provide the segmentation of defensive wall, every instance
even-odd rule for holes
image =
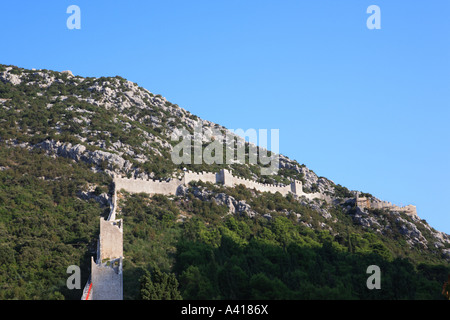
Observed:
[[[100,255],[100,261],[117,259],[123,256],[123,219],[108,221],[100,218],[100,235],[99,239]]]
[[[390,211],[394,211],[403,212],[408,215],[414,217],[418,218],[416,206],[412,205],[402,206],[398,206],[387,201],[383,201],[376,199],[365,197],[361,197],[357,193],[356,200],[356,206],[362,209],[385,209]]]
[[[123,219],[115,219],[116,215],[116,199],[117,191],[114,187],[114,193],[110,203],[110,212],[107,219],[100,218],[100,233],[97,246],[97,256],[96,262],[91,256],[91,274],[83,291],[82,300],[123,300]]]
[[[120,258],[106,261],[108,262],[101,263],[95,262],[93,258],[91,258],[91,270],[92,284],[90,296],[91,296],[91,300],[123,300],[123,275],[122,271],[123,265],[123,259],[121,256]]]
[[[189,184],[192,181],[196,181],[209,182],[214,184],[222,182],[221,181],[220,177],[220,173],[202,172],[198,173],[190,171],[186,171],[183,179],[182,180],[185,185]]]
[[[136,179],[132,179],[116,177],[115,176],[114,181],[116,190],[119,190],[123,189],[131,193],[140,193],[142,192],[152,194],[175,195],[178,187],[184,183],[183,178],[182,180],[174,179],[167,181],[148,180]]]
[[[188,184],[192,181],[196,181],[209,182],[215,184],[221,184],[228,187],[233,187],[241,184],[250,189],[254,189],[261,192],[267,192],[274,193],[278,192],[285,196],[291,193],[299,197],[303,196],[312,200],[316,198],[328,201],[332,201],[330,198],[320,193],[307,193],[303,192],[302,181],[292,180],[290,184],[286,185],[282,184],[265,184],[252,180],[235,176],[229,170],[221,169],[218,173],[204,172],[197,173],[190,171],[186,171],[183,179],[172,179],[168,181],[147,180],[139,179],[133,179],[117,177],[114,178],[115,188],[117,190],[123,189],[128,192],[133,193],[140,193],[172,195],[176,195],[179,186]]]
[[[186,171],[183,179],[172,179],[168,181],[145,180],[114,177],[114,193],[110,203],[110,213],[107,219],[100,218],[100,233],[97,250],[97,260],[91,259],[91,275],[83,291],[82,300],[123,300],[123,219],[116,219],[116,207],[117,191],[122,189],[131,193],[141,193],[171,195],[176,195],[179,187],[193,181],[209,182],[215,184],[221,184],[228,187],[233,187],[241,184],[250,189],[254,189],[261,192],[279,193],[284,196],[291,194],[296,198],[306,197],[311,200],[319,199],[331,202],[332,198],[321,193],[304,193],[302,181],[292,180],[289,185],[279,184],[265,184],[232,175],[230,171],[223,169],[216,173]],[[356,200],[356,205],[361,208],[385,209],[405,212],[412,216],[417,216],[416,207],[412,205],[399,207],[388,202],[370,198],[360,197],[357,193]]]

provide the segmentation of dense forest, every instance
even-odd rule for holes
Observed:
[[[88,184],[109,187],[110,180],[105,174],[94,174],[84,166],[62,158],[53,159],[38,152],[31,152],[18,148],[7,148],[4,144],[0,144],[0,205],[0,299],[77,299],[81,297],[80,290],[67,290],[66,281],[69,275],[65,272],[70,265],[80,266],[83,286],[89,274],[91,252],[95,252],[99,229],[99,218],[104,211],[96,200],[86,201],[79,198],[78,192],[86,189]]]
[[[349,222],[337,235],[307,227],[293,216],[284,214],[285,210],[299,205],[296,200],[276,194],[255,194],[241,186],[229,189],[222,187],[199,183],[191,185],[185,197],[150,196],[145,194],[120,194],[119,211],[124,220],[124,299],[166,298],[175,299],[443,299],[442,287],[450,271],[448,264],[443,264],[407,249],[399,250],[394,241],[360,229]],[[39,152],[1,146],[0,152],[0,221],[0,299],[80,299],[81,290],[68,290],[66,285],[68,265],[80,265],[84,284],[89,274],[90,255],[95,255],[99,216],[107,214],[109,208],[100,206],[95,200],[80,200],[79,191],[95,185],[107,190],[111,182],[109,177],[101,173],[93,173],[87,166],[62,158],[53,159]],[[198,189],[225,192],[239,199],[247,199],[258,211],[271,213],[271,218],[260,216],[251,218],[244,214],[229,214],[227,207],[211,201],[202,201],[194,196]],[[368,276],[366,270],[369,265],[378,265],[381,270],[381,290],[367,290],[366,283]],[[305,220],[313,219],[320,223],[318,212],[303,206],[296,208]],[[335,212],[343,223],[347,218],[343,212]],[[158,286],[158,282],[165,281],[170,285]]]
[[[370,209],[363,213],[375,223],[376,228],[358,223],[356,208],[350,205],[356,193],[317,174],[297,162],[286,158],[277,175],[262,176],[257,165],[186,164],[187,170],[216,172],[225,168],[231,170],[234,175],[267,183],[289,183],[291,178],[302,181],[305,192],[318,192],[321,188],[336,200],[334,204],[296,199],[291,195],[261,193],[238,186],[232,188],[202,183],[190,183],[183,195],[171,196],[119,193],[118,215],[124,219],[124,299],[444,299],[443,286],[450,273],[450,266],[443,253],[450,248],[450,242],[437,238],[443,236],[418,217],[415,221],[404,213]],[[0,64],[0,218],[0,299],[80,299],[82,289],[69,290],[66,285],[68,266],[80,266],[83,287],[90,273],[90,257],[95,256],[99,227],[99,218],[109,213],[108,199],[112,194],[112,174],[164,180],[182,175],[186,165],[169,162],[171,147],[176,142],[169,139],[170,134],[181,128],[191,129],[199,118],[121,77],[84,78],[47,70],[29,70]],[[381,269],[381,290],[367,290],[367,268],[375,264]],[[217,194],[232,198],[252,211],[240,210],[231,213],[229,207],[218,201]],[[75,145],[86,149],[86,153],[76,153]],[[419,235],[420,241],[413,242],[412,231]],[[209,122],[209,128],[225,128]],[[360,193],[370,199],[372,194]]]
[[[449,265],[421,263],[410,258],[402,257],[389,249],[389,241],[384,242],[375,234],[350,228],[336,237],[325,231],[315,231],[301,224],[292,217],[281,214],[272,214],[271,220],[264,217],[250,218],[245,215],[228,215],[226,207],[217,205],[213,202],[201,201],[193,197],[169,199],[165,196],[131,195],[124,194],[121,211],[125,222],[124,250],[125,254],[124,275],[124,299],[142,299],[139,282],[150,271],[176,275],[179,285],[179,291],[183,299],[443,299],[442,287],[450,271]],[[369,276],[366,272],[369,265],[378,265],[381,270],[381,290],[369,290],[365,284]],[[265,194],[254,201],[271,203],[278,195]],[[229,191],[244,194],[249,191],[243,187]],[[291,199],[284,199],[286,203],[294,204]],[[187,217],[184,222],[180,222],[180,216]],[[278,201],[280,210],[283,206],[283,201]]]

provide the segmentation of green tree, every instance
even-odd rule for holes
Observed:
[[[181,300],[182,298],[180,293],[178,290],[178,282],[174,274],[172,273],[169,274],[161,271],[160,269],[156,267],[151,275],[147,270],[140,280],[140,295],[142,300]]]

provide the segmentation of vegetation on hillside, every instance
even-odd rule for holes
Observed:
[[[258,165],[191,164],[174,165],[170,158],[168,134],[170,128],[188,128],[197,117],[180,109],[168,111],[174,105],[119,77],[85,78],[47,70],[34,71],[0,65],[0,73],[11,67],[8,74],[20,76],[21,84],[0,80],[0,299],[80,299],[81,290],[68,290],[66,285],[68,265],[81,266],[83,286],[89,274],[90,257],[96,253],[99,216],[107,215],[109,210],[93,200],[85,200],[79,192],[89,190],[96,196],[111,191],[111,178],[104,171],[119,169],[111,162],[73,161],[35,147],[46,140],[82,145],[89,151],[98,151],[119,157],[132,164],[128,169],[120,168],[123,175],[152,174],[154,178],[166,179],[185,170],[216,172],[223,168],[232,169],[235,175],[265,183],[289,183],[291,178],[302,181],[306,192],[316,192],[328,184],[339,204],[329,206],[321,201],[311,202],[294,199],[292,195],[261,193],[238,186],[233,188],[201,183],[191,183],[185,195],[176,197],[120,194],[120,213],[124,220],[124,298],[129,299],[419,299],[443,299],[442,285],[450,272],[448,262],[443,259],[429,228],[401,213],[396,215],[380,210],[369,210],[367,217],[376,218],[381,229],[363,227],[355,222],[356,208],[349,209],[348,198],[355,197],[351,190],[321,178],[311,181],[312,172],[293,160],[271,177],[261,176]],[[252,219],[244,212],[229,213],[229,208],[211,198],[198,197],[203,192],[210,194],[223,194],[247,205],[257,214]],[[382,289],[369,291],[366,286],[366,267],[373,264],[380,266],[382,273]],[[406,222],[413,224],[430,246],[411,246],[400,230]],[[143,101],[139,105],[128,97],[131,87]],[[177,121],[180,113],[184,121]]]
[[[185,198],[176,197],[172,199],[159,195],[151,197],[144,194],[123,196],[121,208],[125,224],[124,252],[128,261],[124,268],[125,298],[130,299],[139,299],[139,279],[150,271],[160,269],[168,274],[175,273],[183,299],[442,299],[442,285],[450,271],[448,264],[426,262],[412,259],[413,255],[403,255],[390,249],[392,240],[355,228],[349,227],[337,236],[325,230],[317,230],[307,227],[291,215],[282,214],[284,209],[291,209],[287,197],[283,201],[275,195],[265,194],[253,199],[263,207],[277,199],[277,205],[270,219],[260,216],[251,219],[245,215],[229,215],[227,207],[189,197]],[[366,272],[369,265],[378,265],[381,269],[382,290],[367,290],[366,281],[369,276]],[[304,216],[318,214],[306,208],[302,212]],[[243,195],[247,190],[241,190],[229,189]],[[409,250],[405,245],[404,252]]]
[[[98,236],[99,218],[103,211],[98,202],[81,200],[77,195],[78,191],[85,190],[88,183],[107,187],[111,180],[103,174],[94,174],[84,166],[62,158],[53,159],[38,152],[31,152],[18,148],[7,148],[4,144],[0,144],[0,205],[0,299],[79,299],[81,295],[80,290],[67,290],[66,281],[69,276],[66,271],[70,265],[80,266],[83,286],[89,274],[90,254],[96,250],[96,237]]]

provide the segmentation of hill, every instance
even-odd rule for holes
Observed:
[[[94,254],[98,215],[104,214],[111,195],[112,175],[145,180],[150,179],[170,180],[181,177],[187,169],[196,172],[217,172],[222,169],[230,170],[235,176],[265,184],[288,184],[294,179],[301,182],[305,193],[311,195],[298,198],[254,190],[242,186],[230,187],[194,182],[174,196],[121,193],[120,210],[125,222],[124,266],[125,298],[139,298],[138,281],[146,271],[159,269],[176,275],[183,298],[249,299],[376,298],[437,299],[449,272],[450,236],[431,227],[412,210],[385,203],[368,193],[351,190],[315,173],[304,165],[281,155],[276,175],[261,175],[261,163],[237,162],[227,163],[176,164],[170,160],[178,140],[171,139],[184,131],[194,136],[198,127],[202,127],[201,146],[203,153],[212,141],[220,141],[226,133],[238,141],[238,137],[223,126],[201,119],[180,107],[121,77],[82,78],[71,73],[46,70],[30,70],[0,64],[0,231],[0,249],[4,251],[0,274],[1,299],[75,298],[76,293],[65,288],[64,268],[72,264],[82,265],[83,274],[87,274],[89,255]],[[373,264],[379,265],[383,272],[384,290],[377,292],[366,289],[366,267]],[[245,142],[245,161],[251,158],[252,145]],[[256,148],[258,155],[264,150]]]

